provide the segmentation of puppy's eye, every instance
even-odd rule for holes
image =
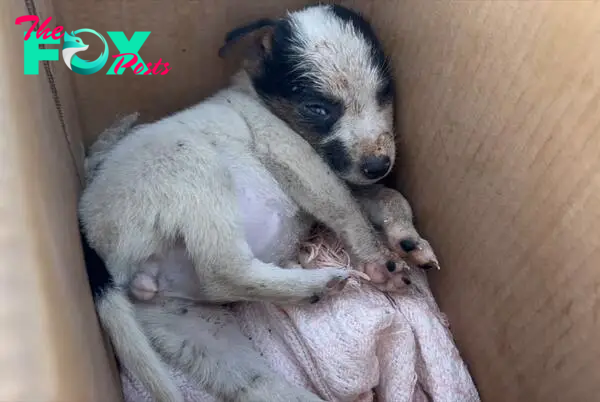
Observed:
[[[304,109],[311,115],[321,118],[326,118],[330,115],[330,111],[327,108],[320,104],[306,104],[305,106],[304,104]]]

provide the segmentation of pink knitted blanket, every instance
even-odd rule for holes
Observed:
[[[480,400],[472,379],[456,348],[446,320],[434,300],[422,269],[413,269],[408,273],[413,284],[406,293],[392,296],[383,293],[365,282],[352,279],[341,293],[314,304],[281,308],[269,303],[239,303],[231,310],[206,306],[207,311],[219,315],[223,328],[218,331],[221,336],[235,338],[241,332],[268,361],[274,369],[292,383],[308,388],[327,401],[344,402],[476,402]],[[305,268],[316,266],[349,266],[349,260],[338,240],[330,232],[320,232],[305,245],[299,259]],[[173,371],[187,402],[217,402],[215,398],[203,390],[200,384],[192,384],[181,372]],[[147,392],[125,368],[122,373],[125,402],[152,402]]]

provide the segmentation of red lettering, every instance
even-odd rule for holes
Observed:
[[[125,68],[131,67],[136,64],[138,58],[135,54],[131,53],[122,53],[124,54],[113,55],[113,57],[118,58],[122,58],[120,59],[115,67],[114,72],[116,74],[118,74],[118,71],[121,67],[126,55],[132,55],[133,59],[126,63],[123,67],[123,68],[127,69]]]
[[[24,38],[24,40],[28,40],[30,38],[31,34],[35,28],[35,27],[39,21],[39,17],[34,15],[25,15],[27,16],[23,16],[16,18],[15,23],[15,25],[20,25],[24,23],[25,22],[33,22],[32,26],[29,28]]]
[[[63,30],[63,26],[56,26],[52,32],[46,27],[49,23],[53,17],[48,17],[41,25],[37,31],[35,36],[39,39],[43,35],[44,39],[48,39],[50,36],[56,40],[61,38],[65,34],[60,32]],[[39,17],[34,15],[27,15],[16,18],[15,25],[20,25],[26,22],[31,22],[33,23],[29,29],[24,37],[24,40],[28,40],[39,22]]]
[[[62,26],[58,26],[56,27],[55,27],[51,34],[51,35],[53,39],[58,40],[64,36],[64,31],[62,34],[61,32],[63,31],[63,27]]]
[[[172,69],[168,68],[169,64],[170,63],[165,63],[165,70],[159,75],[165,75]]]
[[[135,68],[134,70],[134,74],[139,75],[143,69],[144,68],[144,64],[140,62]]]
[[[168,68],[170,63],[162,63],[162,59],[155,63],[153,68],[153,63],[146,63],[147,70],[142,73],[144,70],[144,63],[140,61],[139,63],[137,62],[138,58],[135,54],[131,53],[124,53],[112,56],[119,59],[114,70],[115,74],[118,74],[118,70],[122,68],[126,68],[133,67],[135,75],[165,75],[172,69]],[[133,59],[123,65],[124,60],[127,55],[133,56]]]
[[[152,63],[147,63],[148,70],[142,75],[150,75],[151,73],[150,67],[152,66]]]
[[[159,61],[155,67],[152,72],[152,74],[157,75],[160,73],[160,75],[166,75],[170,69],[168,68],[169,64],[170,63],[162,63],[162,59],[159,59]]]
[[[158,62],[155,65],[153,71],[152,69],[152,74],[154,75],[158,74],[161,70],[157,70],[161,65],[162,58],[160,58]]]
[[[49,28],[46,28],[46,27],[50,21],[51,21],[52,17],[48,17],[40,26],[36,33],[36,37],[39,39],[42,35],[44,35],[44,39],[48,39],[49,37]]]

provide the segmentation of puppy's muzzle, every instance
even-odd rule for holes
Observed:
[[[390,158],[386,155],[379,155],[377,156],[368,156],[363,159],[360,166],[360,170],[365,177],[370,180],[374,180],[379,179],[385,176],[388,172],[390,170],[391,162]]]

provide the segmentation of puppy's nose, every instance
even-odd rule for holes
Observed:
[[[404,252],[408,253],[414,251],[417,247],[417,242],[413,239],[405,239],[400,241],[400,246]]]
[[[361,170],[365,177],[371,180],[381,178],[386,175],[390,167],[391,161],[389,157],[384,155],[385,156],[369,156],[363,159],[361,166]]]

